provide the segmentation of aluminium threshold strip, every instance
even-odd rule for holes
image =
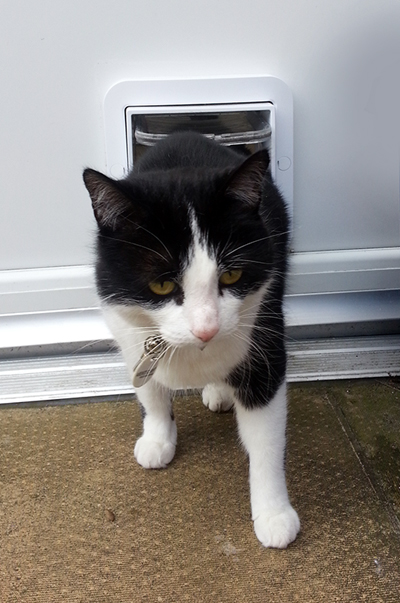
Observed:
[[[134,389],[127,375],[126,369],[120,353],[115,351],[94,353],[78,353],[59,356],[20,358],[0,361],[0,404],[95,400],[134,396]],[[288,341],[288,382],[294,382],[341,379],[389,377],[400,374],[400,335],[378,337],[340,338],[294,341]]]

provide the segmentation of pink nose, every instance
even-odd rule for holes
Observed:
[[[204,342],[208,342],[209,341],[217,334],[219,330],[219,326],[214,326],[212,327],[192,330],[193,335],[199,339]]]

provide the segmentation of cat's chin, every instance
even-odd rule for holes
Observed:
[[[175,344],[165,339],[167,344],[173,351],[173,353],[179,352],[181,354],[187,353],[190,355],[196,355],[199,353],[210,351],[214,346],[210,345],[211,342],[205,342],[207,343],[202,342],[196,343],[198,342],[191,342]]]
[[[214,339],[211,340],[206,342],[205,342],[201,340],[197,340],[191,343],[191,347],[196,348],[201,351],[203,351],[212,346],[213,342],[218,341]]]

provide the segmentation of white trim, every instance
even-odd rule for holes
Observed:
[[[24,291],[28,287],[32,290],[28,283],[33,283],[36,290],[42,289],[47,290],[49,282],[52,289],[54,289],[54,281],[59,280],[64,285],[87,287],[93,283],[94,270],[92,266],[83,265],[77,266],[69,266],[8,270],[0,271],[0,293],[8,293],[11,291]]]
[[[55,353],[67,350],[76,350],[99,342],[101,348],[109,344],[112,339],[99,310],[99,301],[96,294],[94,280],[94,270],[92,266],[69,266],[19,270],[0,271],[0,356],[5,357],[23,355],[35,355]]]
[[[37,356],[37,355],[84,351],[88,349],[103,349],[112,346],[112,337],[103,319],[99,310],[91,310],[83,309],[61,312],[50,312],[0,317],[0,329],[1,333],[0,350],[0,357],[6,358],[18,356]]]
[[[367,291],[400,290],[400,247],[395,248],[381,248],[329,251],[294,253],[290,257],[290,270],[288,286],[288,293],[293,295]]]
[[[33,314],[43,312],[50,312],[80,309],[97,309],[99,305],[95,290],[94,277],[94,270],[92,266],[82,265],[84,266],[72,266],[0,271],[0,317],[19,314]]]
[[[307,326],[310,337],[314,327],[320,325],[368,323],[400,321],[400,248],[336,251],[292,254],[288,295],[286,299],[287,321],[290,328]],[[57,351],[57,345],[77,349],[95,342],[104,342],[108,347],[112,339],[99,310],[99,302],[95,290],[93,266],[67,266],[21,270],[0,271],[0,356],[15,355],[17,348],[24,348],[17,353],[39,353],[38,346],[50,346],[53,352]]]
[[[348,250],[294,253],[290,255],[289,294],[293,295],[366,291],[400,290],[400,248],[384,248],[382,249]],[[95,290],[93,266],[83,265],[19,270],[0,271],[0,316],[83,309],[98,309],[99,303]]]
[[[358,292],[329,294],[291,295],[285,298],[285,308],[286,324],[289,335],[297,339],[303,339],[319,337],[352,335],[356,336],[399,332],[400,326],[400,291],[378,291],[374,292]]]

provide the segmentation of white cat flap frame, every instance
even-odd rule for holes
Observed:
[[[114,178],[124,178],[132,164],[132,115],[174,114],[195,112],[198,114],[232,112],[264,112],[269,115],[270,137],[271,173],[286,201],[291,213],[293,209],[293,100],[291,91],[286,84],[276,77],[268,76],[253,77],[180,80],[154,80],[124,81],[112,86],[106,95],[104,103],[105,132],[107,160],[107,173]]]

